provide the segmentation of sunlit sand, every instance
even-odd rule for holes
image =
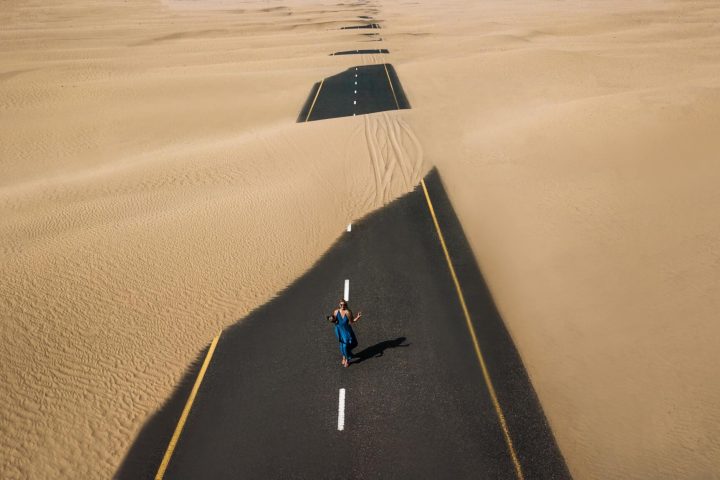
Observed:
[[[0,12],[0,355],[0,453],[2,478],[111,478],[145,421],[163,404],[190,363],[220,329],[239,320],[307,270],[351,222],[412,189],[432,166],[437,166],[502,315],[516,343],[571,472],[577,478],[710,478],[720,470],[720,378],[717,374],[720,244],[717,153],[720,149],[720,6],[706,1],[489,2],[375,2],[383,43],[346,26],[358,23],[358,8],[329,1],[139,2],[3,2]],[[304,123],[295,122],[313,84],[355,65],[390,62],[395,67],[412,109]],[[387,47],[389,54],[337,55],[331,53]]]

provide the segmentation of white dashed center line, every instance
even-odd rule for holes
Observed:
[[[348,224],[347,228],[347,232],[351,232],[352,226],[352,224]]]
[[[339,395],[338,418],[338,431],[344,431],[345,415],[345,394],[346,392],[344,388],[340,388],[339,391]]]
[[[345,301],[349,301],[349,279],[346,279],[344,285],[344,295],[343,297]]]

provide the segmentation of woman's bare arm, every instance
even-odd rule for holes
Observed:
[[[352,316],[352,312],[350,312],[351,319],[352,318],[353,318],[352,322],[354,323],[358,321],[362,315],[362,313],[360,312],[354,317]]]

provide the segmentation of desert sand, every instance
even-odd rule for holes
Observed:
[[[717,152],[720,148],[720,7],[711,1],[397,1],[375,0],[372,7],[319,1],[137,1],[125,2],[3,2],[0,14],[0,329],[0,477],[5,478],[111,478],[144,422],[163,404],[190,363],[217,332],[259,306],[308,269],[351,222],[410,190],[433,165],[438,167],[492,293],[518,347],[572,474],[579,479],[720,478],[720,378],[715,371],[719,356],[720,238]],[[381,55],[330,57],[329,52],[374,46],[352,31],[338,31],[370,7],[383,25],[382,37],[413,109],[307,123],[295,121],[313,83],[355,64],[385,61]]]

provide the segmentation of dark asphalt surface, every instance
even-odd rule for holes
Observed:
[[[372,24],[367,24],[356,26],[351,26],[341,27],[342,30],[361,29],[381,29],[380,25],[375,23],[370,23]]]
[[[223,333],[166,474],[166,479],[280,479],[389,478],[412,479],[512,479],[517,477],[476,357],[454,286],[421,188],[354,225],[314,267],[281,294]],[[570,478],[521,362],[488,293],[458,221],[453,212],[436,171],[431,173],[426,181],[458,275],[478,337],[526,479]],[[172,432],[166,428],[178,407],[162,409],[164,420],[154,419],[151,424],[165,426],[142,434],[122,467],[117,478],[152,478]],[[364,314],[354,327],[360,344],[355,351],[362,359],[347,369],[340,367],[340,355],[332,326],[324,319],[343,294],[344,279],[350,279],[349,307]],[[337,431],[338,389],[347,389],[345,431]],[[176,398],[186,393],[188,381],[183,384]]]
[[[390,52],[386,49],[364,49],[360,50],[355,50],[341,51],[330,54],[330,56],[345,55],[368,54],[387,54]]]
[[[352,67],[336,75],[326,78],[321,84],[317,83],[312,89],[298,117],[298,122],[313,121],[347,116],[367,114],[376,112],[411,108],[393,66],[389,64],[377,64]]]

